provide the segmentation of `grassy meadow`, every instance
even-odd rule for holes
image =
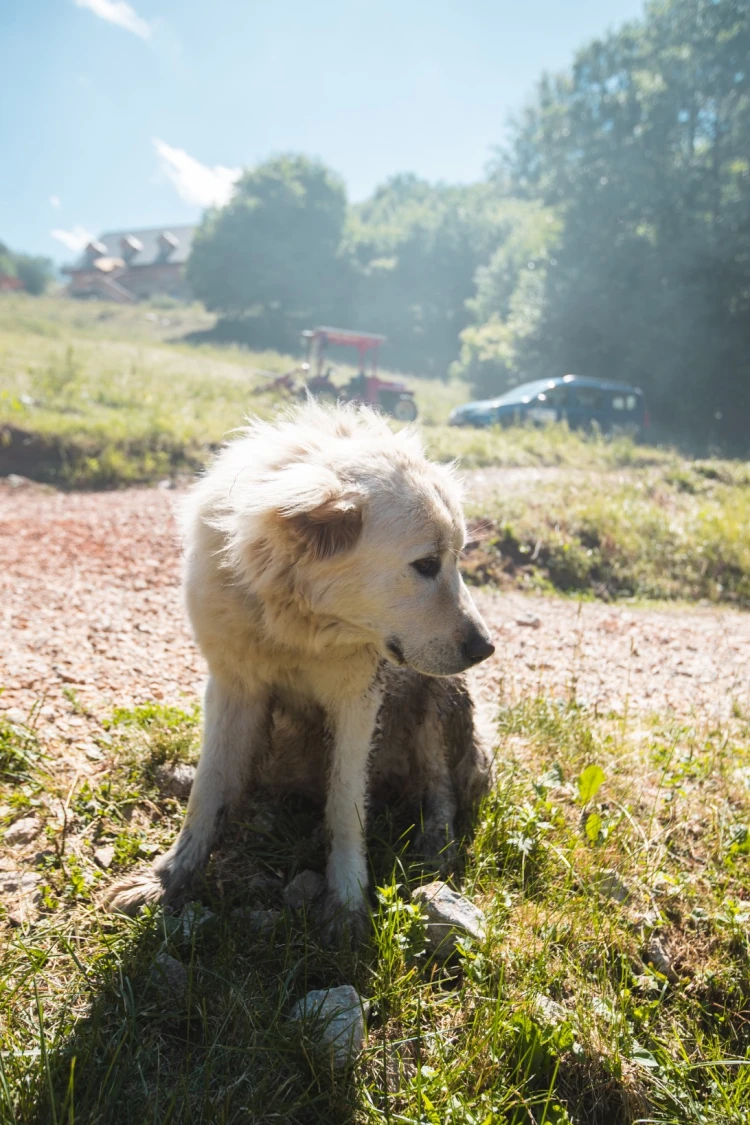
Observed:
[[[465,842],[461,886],[487,913],[487,938],[441,966],[425,951],[424,922],[410,892],[427,877],[385,819],[370,827],[374,927],[357,952],[321,948],[313,923],[284,909],[281,887],[300,870],[324,863],[318,815],[303,805],[250,805],[230,844],[214,858],[193,927],[159,907],[130,920],[105,914],[96,903],[106,882],[169,846],[185,805],[165,788],[160,766],[196,760],[200,723],[199,709],[152,706],[114,711],[100,738],[96,777],[62,781],[37,714],[0,720],[0,836],[19,816],[37,815],[45,825],[28,860],[42,898],[32,921],[0,926],[0,1122],[4,1125],[272,1125],[636,1125],[750,1125],[750,716],[738,706],[725,722],[660,714],[600,714],[586,708],[572,690],[568,699],[496,697],[497,780]],[[750,471],[744,462],[696,458],[628,439],[574,435],[565,428],[476,431],[449,429],[446,415],[468,392],[457,384],[414,380],[429,452],[464,468],[474,540],[464,564],[470,581],[586,597],[682,600],[750,604]],[[199,308],[127,307],[8,296],[0,299],[0,425],[6,469],[30,476],[29,446],[40,476],[62,487],[118,487],[192,473],[249,410],[270,417],[280,401],[263,388],[268,375],[290,368],[293,358],[184,342],[213,323]],[[315,1048],[313,1029],[288,1023],[290,1005],[309,989],[351,983],[371,1002],[366,1050],[349,1072],[336,1076]],[[166,953],[181,967],[177,983],[159,974],[157,958]],[[271,910],[265,932],[254,930],[250,910]],[[101,848],[112,849],[106,873],[94,857]]]
[[[432,1125],[535,1125],[644,1123],[726,1125],[750,1121],[750,723],[740,712],[723,727],[651,717],[594,716],[574,702],[537,699],[512,704],[497,700],[499,775],[465,848],[464,888],[487,912],[487,937],[481,945],[467,944],[443,967],[425,952],[423,921],[408,892],[425,877],[384,822],[371,831],[371,864],[377,889],[370,941],[356,953],[320,948],[314,926],[282,909],[280,883],[323,858],[315,816],[306,808],[249,809],[225,854],[218,856],[202,897],[203,923],[185,931],[180,919],[154,908],[134,921],[102,914],[95,902],[103,882],[165,847],[180,820],[182,803],[159,790],[157,765],[195,755],[198,715],[152,706],[115,714],[103,748],[110,766],[104,777],[65,793],[35,746],[34,723],[2,729],[2,796],[18,809],[38,807],[42,792],[68,802],[64,829],[47,808],[46,839],[35,861],[44,902],[37,922],[7,935],[0,970],[0,1118],[4,1123],[284,1122],[293,1125],[393,1122]],[[309,989],[352,982],[371,1003],[367,1047],[349,1074],[336,1077],[315,1049],[313,1030],[286,1021],[292,1002]],[[184,981],[174,988],[154,971],[155,957],[165,952],[183,967]],[[247,908],[275,910],[266,933],[253,932]],[[114,863],[105,877],[92,858],[96,847],[113,846]]]

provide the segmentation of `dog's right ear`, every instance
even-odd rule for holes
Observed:
[[[284,525],[302,547],[306,555],[315,561],[327,559],[351,549],[356,543],[362,531],[364,495],[351,483],[343,481],[331,470],[325,467],[296,462],[279,472],[274,482],[275,499],[274,508]]]
[[[329,498],[312,510],[287,518],[288,525],[303,544],[309,557],[316,561],[326,559],[350,549],[356,544],[362,529],[362,509],[350,494]]]

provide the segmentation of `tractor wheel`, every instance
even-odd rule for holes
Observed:
[[[417,409],[416,404],[412,398],[408,397],[402,397],[397,400],[393,407],[393,416],[398,420],[402,422],[413,422],[417,417]]]
[[[336,388],[332,386],[327,387],[322,387],[313,391],[314,397],[320,402],[326,404],[335,405],[339,400],[339,394]]]

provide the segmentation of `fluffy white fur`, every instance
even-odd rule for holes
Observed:
[[[488,634],[456,567],[465,532],[459,493],[451,469],[428,462],[413,431],[394,433],[380,417],[365,409],[324,409],[311,403],[271,423],[255,421],[223,451],[186,501],[183,517],[186,599],[195,634],[209,666],[203,747],[184,825],[174,846],[150,871],[113,888],[109,905],[130,911],[143,902],[180,894],[203,868],[222,827],[268,750],[273,713],[280,708],[294,717],[319,716],[330,735],[327,757],[325,816],[329,840],[326,917],[355,922],[363,907],[367,883],[363,830],[366,811],[368,764],[388,679],[383,673],[385,661],[403,672],[401,696],[426,677],[452,677],[492,653]],[[445,713],[458,706],[456,686],[442,705]]]

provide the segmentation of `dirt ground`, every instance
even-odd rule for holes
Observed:
[[[26,482],[0,482],[0,588],[3,644],[0,648],[0,711],[20,721],[37,709],[35,724],[49,751],[59,757],[61,768],[82,771],[95,766],[101,753],[91,738],[114,708],[154,700],[192,703],[201,690],[206,670],[187,629],[179,590],[180,552],[174,513],[180,492],[165,487],[101,493],[62,493]],[[602,711],[663,711],[719,715],[750,698],[750,614],[707,607],[644,608],[481,589],[474,595],[496,638],[497,654],[473,674],[478,690],[487,703],[533,693],[567,694],[574,684],[577,697]]]
[[[93,783],[108,772],[106,723],[115,708],[156,701],[191,707],[202,691],[206,670],[188,629],[180,595],[180,547],[174,511],[181,493],[168,487],[101,493],[64,493],[12,478],[0,482],[0,717],[33,726],[58,793],[72,792],[88,777]],[[601,711],[640,714],[667,710],[702,721],[728,713],[734,703],[750,707],[750,614],[714,608],[640,608],[480,589],[474,594],[496,640],[496,655],[473,672],[476,693],[488,714],[502,702],[538,694],[576,697]],[[11,925],[23,924],[35,915],[39,875],[32,866],[37,842],[0,844],[0,897]],[[62,800],[53,798],[47,813],[55,817]],[[0,817],[10,817],[12,807],[0,805]]]

